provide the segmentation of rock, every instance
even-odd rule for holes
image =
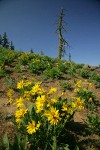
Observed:
[[[100,88],[100,83],[97,83],[95,86],[95,88]]]
[[[25,66],[23,64],[21,67],[21,71],[26,71],[27,70]]]
[[[4,114],[4,119],[7,120],[11,119],[12,117],[13,119],[13,115],[11,114],[6,114],[5,116]]]
[[[91,71],[93,71],[97,69],[99,67],[95,66],[91,66]]]
[[[86,64],[82,67],[85,69],[91,68],[90,67],[90,65]]]

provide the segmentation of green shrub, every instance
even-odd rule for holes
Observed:
[[[72,88],[72,87],[71,83],[67,82],[61,82],[61,84],[60,85],[65,89],[71,90]]]
[[[76,88],[75,87],[74,91],[77,95],[79,97],[84,100],[85,105],[89,108],[92,109],[95,105],[95,101],[96,97],[94,93],[93,93],[91,89],[93,85],[91,84],[93,83],[88,83],[86,80],[85,84],[82,84],[82,80],[78,80],[80,81],[76,82],[75,86]]]
[[[87,69],[81,68],[83,69],[79,69],[79,73],[81,77],[85,78],[89,78],[90,74],[90,71]]]
[[[39,74],[43,73],[43,72],[47,67],[48,64],[44,61],[38,60],[40,59],[35,59],[33,62],[29,63],[29,67],[28,68],[35,74]]]
[[[99,82],[100,84],[100,74],[95,73],[91,73],[90,78],[92,80],[95,82]]]
[[[17,64],[16,64],[15,68],[14,66],[15,71],[20,73],[21,71],[22,73],[21,66],[20,62]]]
[[[29,61],[29,55],[26,53],[21,53],[23,54],[19,57],[20,63],[20,64],[25,65],[27,65]]]
[[[92,114],[88,116],[87,119],[87,124],[89,128],[92,133],[96,133],[96,134],[100,135],[100,117],[97,116],[97,114]]]
[[[60,79],[62,76],[62,72],[57,68],[51,68],[53,69],[46,70],[42,73],[46,76],[45,77],[53,79]]]
[[[0,68],[0,76],[4,76],[6,73],[5,69],[1,67]]]
[[[67,71],[67,67],[63,62],[59,62],[57,66],[59,70],[63,73],[66,73]]]

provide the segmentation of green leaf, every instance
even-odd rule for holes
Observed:
[[[79,150],[79,146],[78,148],[77,144],[74,150]]]
[[[21,150],[26,150],[27,148],[26,141],[27,143],[27,136],[25,136],[23,137],[20,147],[21,145]]]
[[[21,150],[20,147],[20,139],[18,135],[16,134],[14,138],[14,142],[13,146],[12,146],[14,150]]]
[[[3,139],[3,149],[8,150],[9,150],[9,142],[8,138],[7,133],[5,133]]]
[[[32,114],[33,105],[31,105],[28,107],[29,113],[30,117]]]
[[[52,150],[57,150],[57,145],[56,136],[53,136],[53,141]]]
[[[64,150],[71,150],[68,148],[69,146],[70,145],[66,144],[64,148]]]

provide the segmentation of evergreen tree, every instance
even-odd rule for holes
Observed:
[[[14,46],[12,40],[10,44],[10,49],[13,50],[14,50]]]
[[[2,46],[6,48],[9,48],[9,44],[6,32],[4,32],[2,42]]]
[[[44,52],[45,51],[41,50],[40,55],[44,56]]]
[[[0,47],[2,47],[2,37],[0,33]]]
[[[34,53],[32,48],[31,47],[30,53]]]

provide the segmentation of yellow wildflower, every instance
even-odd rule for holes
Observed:
[[[44,95],[40,95],[42,96],[38,96],[36,100],[37,101],[41,101],[39,102],[44,103],[46,100],[46,96]]]
[[[80,88],[82,84],[82,80],[80,80],[74,85],[77,86],[79,88]]]
[[[92,88],[93,87],[93,83],[89,83],[89,87]]]
[[[60,97],[64,95],[65,93],[63,91],[62,93],[57,96]]]
[[[68,114],[72,115],[73,113],[73,109],[69,107],[67,111],[68,113]]]
[[[36,130],[38,130],[41,124],[39,121],[38,124],[36,126]]]
[[[27,127],[27,132],[30,134],[32,134],[36,132],[36,130],[38,130],[40,126],[40,123],[36,124],[36,123],[33,119],[31,124],[29,121]]]
[[[14,90],[13,89],[9,89],[7,93],[7,96],[10,97],[11,97],[14,92]]]
[[[56,98],[52,98],[51,101],[52,105],[53,104],[57,102],[57,99]]]
[[[64,102],[63,101],[62,111],[67,111],[68,109],[68,107],[66,103]]]
[[[22,118],[16,118],[16,123],[20,124]]]
[[[74,89],[74,93],[76,93],[80,91],[78,90],[80,89],[76,88]]]
[[[37,101],[36,103],[36,107],[37,107],[36,113],[39,113],[43,110],[44,104]]]
[[[40,87],[42,83],[43,82],[39,82],[35,83],[35,84],[32,88],[30,92],[32,96],[33,95],[34,96],[36,94],[41,95],[46,92],[45,91],[42,87],[41,89]]]
[[[24,85],[24,81],[22,79],[21,81],[17,83],[17,89],[23,89]]]
[[[11,96],[8,101],[8,103],[12,104],[13,102],[13,98]]]
[[[27,132],[30,134],[32,134],[36,132],[36,130],[35,125],[36,125],[35,121],[32,121],[32,123],[28,122],[27,128]]]
[[[25,108],[20,108],[22,109],[17,110],[15,113],[16,122],[20,122],[21,120],[27,112],[29,110]]]
[[[26,87],[32,84],[32,82],[31,81],[27,81],[24,83],[24,87],[25,85]]]
[[[24,74],[22,77],[23,79],[27,79],[27,78]]]
[[[77,107],[76,106],[75,102],[71,102],[71,107],[73,108]]]
[[[76,103],[76,108],[81,109],[79,110],[84,109],[84,105],[83,107],[84,103],[83,100],[82,100],[79,98],[81,97],[77,98]]]
[[[16,106],[18,107],[22,107],[20,106],[25,105],[23,103],[24,101],[22,97],[21,97],[18,99],[17,97],[16,102]]]
[[[44,95],[40,95],[42,96],[38,96],[35,103],[37,109],[36,112],[38,113],[42,111],[44,106],[44,102],[46,101],[46,96]]]
[[[55,88],[51,88],[48,93],[48,94],[52,94],[56,92],[58,90]]]
[[[31,92],[29,91],[24,91],[24,97],[26,100],[30,100],[31,98]]]
[[[57,125],[59,121],[60,117],[59,116],[59,110],[55,110],[57,109],[53,107],[51,107],[50,110],[45,112],[44,116],[46,116],[48,120],[48,122],[49,120],[51,124],[53,124]]]
[[[83,88],[83,91],[86,92],[88,90],[85,88]]]

